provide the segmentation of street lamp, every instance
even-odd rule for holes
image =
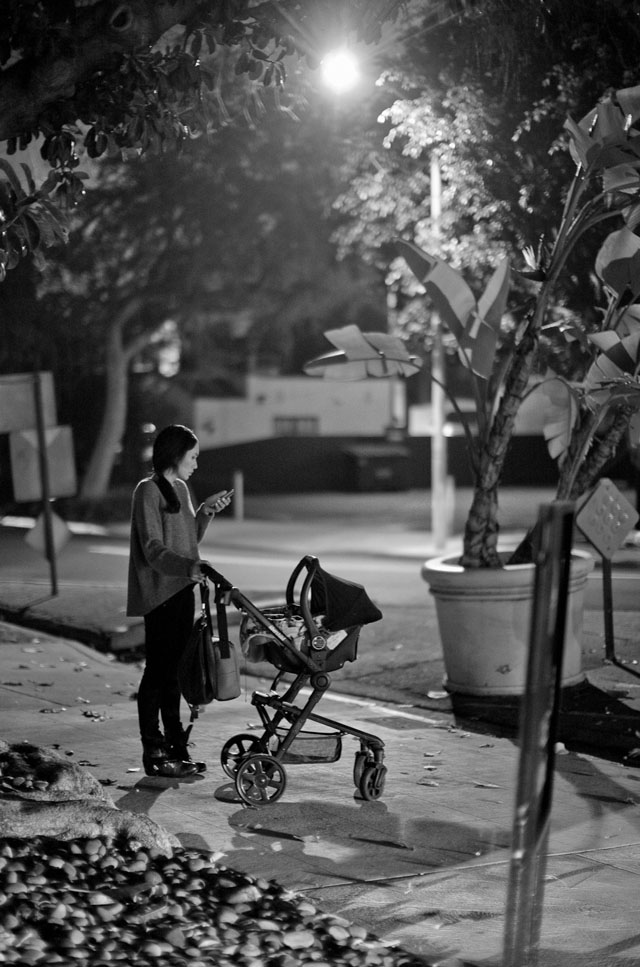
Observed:
[[[360,82],[361,74],[358,59],[349,47],[341,47],[330,51],[322,59],[320,65],[321,77],[325,86],[337,95],[343,94],[353,89]]]

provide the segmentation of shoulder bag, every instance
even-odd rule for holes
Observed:
[[[209,602],[209,589],[206,582],[200,582],[201,612],[195,623],[178,668],[178,680],[182,695],[190,706],[200,706],[209,704],[215,700],[222,701],[234,699],[241,694],[239,660],[233,643],[228,640],[226,614],[220,593],[216,589],[216,599],[218,623],[218,637],[214,637]]]

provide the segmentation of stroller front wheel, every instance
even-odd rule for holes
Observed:
[[[387,769],[384,765],[380,766],[373,765],[365,767],[360,777],[360,781],[358,786],[360,794],[364,800],[368,801],[377,800],[383,793],[385,784]]]
[[[242,801],[249,805],[263,805],[277,801],[285,791],[286,785],[286,774],[284,768],[278,760],[267,754],[248,755],[239,765],[235,778],[236,790]]]
[[[232,778],[234,778],[241,763],[248,755],[265,751],[264,743],[258,736],[248,733],[242,733],[234,736],[225,743],[221,751],[221,765],[226,774]]]

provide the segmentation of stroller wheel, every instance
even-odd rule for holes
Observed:
[[[362,773],[358,787],[361,796],[365,801],[377,800],[383,793],[386,778],[387,768],[384,766],[367,766]]]
[[[242,760],[252,753],[257,753],[264,752],[265,750],[262,740],[253,734],[245,733],[234,735],[225,743],[221,751],[221,765],[226,774],[233,778],[235,775]]]
[[[359,789],[363,773],[368,763],[372,763],[372,760],[368,753],[363,751],[359,751],[355,753],[353,776],[354,785]]]
[[[277,801],[283,793],[286,786],[286,772],[278,760],[266,754],[254,754],[249,756],[240,763],[235,778],[236,789],[241,799],[249,805],[263,805]]]

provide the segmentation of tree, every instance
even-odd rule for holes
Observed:
[[[81,452],[83,498],[96,498],[105,493],[123,434],[131,363],[137,359],[153,360],[162,346],[169,322],[180,339],[180,370],[194,383],[205,384],[224,367],[227,380],[246,374],[247,358],[277,362],[280,371],[291,371],[323,344],[321,333],[339,318],[345,322],[372,315],[376,301],[384,307],[384,295],[345,263],[337,268],[324,217],[336,190],[336,164],[340,146],[320,113],[311,106],[300,122],[277,110],[256,129],[231,124],[207,139],[193,142],[178,155],[167,152],[126,163],[102,164],[97,182],[75,215],[69,242],[46,268],[40,286],[41,304],[56,329],[73,333],[76,347],[65,366],[65,383],[75,359],[104,386],[105,402],[90,434],[93,445],[89,461]],[[81,350],[83,343],[91,348],[85,357]],[[81,410],[81,428],[88,418]]]
[[[408,16],[413,26],[399,52],[389,51],[376,102],[380,133],[366,133],[351,155],[345,174],[349,187],[335,202],[342,221],[334,237],[342,253],[359,253],[387,271],[389,284],[400,291],[397,324],[429,347],[431,334],[421,301],[415,302],[416,284],[395,254],[394,237],[412,238],[419,246],[442,257],[466,275],[472,285],[481,288],[499,257],[508,254],[520,274],[513,279],[517,312],[526,313],[532,291],[523,278],[540,271],[537,263],[549,249],[573,166],[563,125],[568,114],[580,119],[605,92],[633,85],[640,77],[635,58],[640,33],[632,0],[582,0],[570,5],[560,2],[489,0],[480,4],[462,4],[460,13],[433,26],[418,3],[411,3]],[[573,322],[589,329],[599,320],[593,308],[601,296],[600,284],[591,271],[600,239],[586,235],[572,252],[570,268],[555,291],[552,312],[556,326],[541,337],[538,365],[543,371],[550,356],[562,373],[578,378],[588,363],[579,341],[564,339]],[[442,215],[438,227],[432,219],[430,160],[437,156],[442,182]]]
[[[25,170],[26,184],[5,165],[0,178],[0,207],[2,214],[0,277],[30,253],[39,253],[52,241],[65,236],[64,211],[77,203],[84,191],[79,152],[81,145],[90,158],[155,152],[224,127],[230,120],[225,100],[226,59],[232,55],[234,83],[245,89],[244,113],[254,114],[260,90],[280,99],[290,59],[303,56],[310,65],[318,62],[324,45],[339,35],[351,34],[370,44],[378,40],[384,23],[397,15],[401,0],[262,0],[95,0],[4,0],[0,13],[0,142],[6,142],[9,156],[41,137],[41,153],[51,172],[39,187]]]
[[[124,426],[129,362],[158,339],[169,315],[194,323],[218,286],[215,274],[225,276],[225,298],[237,302],[268,276],[269,222],[258,232],[245,213],[248,195],[236,178],[236,195],[225,195],[229,174],[223,158],[236,118],[254,128],[268,103],[291,116],[296,93],[284,85],[288,72],[302,62],[313,67],[338,34],[375,44],[385,22],[396,17],[400,2],[345,0],[254,2],[247,0],[96,0],[7,0],[0,11],[0,136],[10,157],[36,142],[49,173],[38,186],[28,165],[13,166],[0,159],[0,281],[27,256],[44,272],[46,250],[72,233],[73,244],[42,280],[41,291],[56,302],[57,318],[91,343],[106,381],[106,407],[82,487],[85,497],[104,493]],[[181,149],[186,155],[204,135],[211,139],[209,153],[193,151],[194,167],[179,168],[177,196],[146,212],[143,207],[152,195],[139,160],[157,155],[156,175],[167,176],[169,153]],[[211,166],[211,152],[217,161],[218,195],[226,200],[209,223],[187,201],[199,197],[190,178]],[[97,163],[105,172],[90,200],[85,191],[87,161]],[[138,163],[134,178],[122,174],[116,160]],[[229,236],[243,237],[243,245],[229,246]],[[215,272],[205,253],[219,257]],[[244,280],[232,294],[231,277]]]

